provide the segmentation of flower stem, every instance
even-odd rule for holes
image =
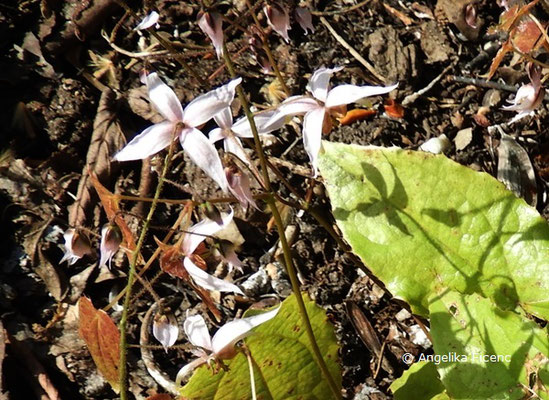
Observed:
[[[291,282],[293,292],[296,297],[300,314],[306,330],[314,355],[323,375],[326,380],[335,399],[340,399],[341,395],[340,390],[334,380],[323,358],[317,343],[311,323],[308,316],[300,289],[296,271],[290,249],[284,233],[284,224],[277,208],[269,178],[267,160],[263,150],[256,125],[246,97],[241,87],[239,85],[236,90],[243,109],[248,119],[253,135],[257,153],[260,160],[261,170],[264,181],[264,185],[268,193],[266,201],[274,218],[283,251],[287,272]],[[232,78],[235,79],[236,75],[233,63],[228,54],[225,43],[223,43],[223,56],[229,72]]]
[[[164,165],[155,193],[149,212],[143,224],[141,232],[135,249],[132,258],[129,268],[127,284],[121,319],[119,324],[120,336],[119,382],[120,390],[120,400],[128,400],[127,383],[127,368],[126,364],[127,354],[127,324],[133,285],[136,278],[136,266],[141,248],[144,242],[151,221],[160,197],[164,181],[166,175],[173,155],[174,145],[175,141],[172,141]]]

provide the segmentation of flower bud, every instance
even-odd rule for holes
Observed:
[[[250,205],[259,210],[254,200],[250,187],[250,182],[248,176],[239,169],[236,164],[232,163],[233,164],[225,168],[225,172],[229,186],[229,191],[232,193],[242,206],[245,210]]]
[[[179,328],[175,316],[170,312],[158,312],[155,316],[153,320],[153,336],[161,343],[167,353],[168,348],[174,345],[178,338],[179,332]]]
[[[112,258],[119,248],[122,241],[122,237],[120,229],[116,224],[110,223],[105,225],[102,229],[101,234],[100,253],[101,255],[100,260],[99,267],[103,267],[108,262],[108,268],[111,269],[111,264]]]
[[[312,17],[311,13],[307,8],[301,7],[296,7],[294,14],[295,19],[304,31],[307,36],[309,29],[311,33],[314,33],[314,28],[312,22]]]
[[[223,52],[223,37],[222,18],[220,14],[216,12],[199,12],[198,24],[200,28],[211,40],[216,52],[218,59],[222,58]]]
[[[89,239],[84,233],[72,228],[70,228],[65,231],[64,235],[65,245],[65,253],[63,257],[60,262],[68,261],[69,266],[73,264],[82,257],[87,254],[92,254],[91,244]]]
[[[267,18],[269,24],[278,34],[282,36],[287,43],[289,43],[288,29],[291,29],[290,24],[289,15],[285,8],[284,8],[274,3],[271,5],[267,5],[264,7],[264,11]]]

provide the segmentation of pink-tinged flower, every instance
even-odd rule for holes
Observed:
[[[266,16],[269,24],[278,34],[282,36],[288,44],[290,40],[288,34],[288,30],[291,29],[289,15],[286,9],[282,7],[275,3],[271,5],[266,5],[263,9]]]
[[[177,375],[176,384],[180,385],[183,380],[197,367],[208,362],[213,359],[224,360],[233,358],[236,354],[235,345],[241,340],[250,334],[252,329],[274,318],[280,309],[280,306],[270,311],[249,317],[234,320],[223,325],[211,338],[205,321],[201,315],[187,316],[184,325],[184,330],[191,344],[197,348],[193,352],[198,358],[181,368]]]
[[[311,33],[314,33],[314,28],[312,22],[312,17],[311,13],[307,8],[301,7],[296,7],[294,14],[295,19],[304,31],[307,36],[309,29]]]
[[[114,160],[125,161],[143,159],[152,155],[169,146],[172,141],[178,136],[183,149],[191,159],[195,163],[220,186],[223,191],[227,191],[228,187],[221,160],[214,146],[197,127],[205,123],[222,110],[229,107],[234,98],[235,88],[241,82],[241,78],[230,81],[229,83],[196,98],[183,109],[175,93],[160,79],[156,73],[150,73],[146,78],[150,100],[161,114],[165,117],[166,121],[156,124],[146,129],[138,135],[118,153],[114,156]]]
[[[153,336],[161,343],[167,353],[168,348],[174,345],[178,338],[179,333],[179,329],[177,321],[173,313],[170,312],[166,313],[157,313],[153,320]]]
[[[222,58],[223,52],[223,37],[222,18],[220,14],[216,12],[207,12],[199,14],[198,24],[200,28],[211,40],[216,52],[218,60]]]
[[[153,11],[145,17],[143,19],[133,30],[136,31],[145,30],[153,26],[155,26],[158,30],[159,24],[158,26],[159,14],[155,11]]]
[[[240,203],[244,209],[247,209],[248,205],[250,205],[260,211],[255,202],[252,195],[250,186],[250,182],[248,176],[242,171],[233,162],[233,164],[225,168],[226,175],[229,186],[228,186],[230,191]]]
[[[102,229],[101,233],[100,252],[100,260],[99,267],[106,265],[108,261],[108,268],[111,269],[111,264],[112,258],[119,248],[122,241],[122,237],[120,229],[116,224],[106,224]]]
[[[529,64],[527,68],[530,80],[529,84],[522,85],[518,90],[512,103],[512,105],[502,107],[506,110],[519,112],[510,122],[514,122],[530,114],[540,106],[545,96],[545,90],[541,83],[541,67],[532,64]]]
[[[63,235],[65,242],[65,253],[60,262],[61,263],[67,261],[69,265],[72,265],[86,254],[92,254],[91,244],[87,236],[83,233],[76,230],[72,228],[68,228]]]
[[[222,292],[231,292],[244,295],[242,291],[238,286],[209,274],[194,263],[191,256],[200,244],[208,237],[214,235],[221,230],[225,228],[231,223],[234,214],[232,208],[230,213],[222,213],[222,223],[221,225],[214,221],[209,219],[205,219],[189,228],[181,244],[182,253],[184,254],[183,266],[196,284],[208,290],[216,290]]]
[[[317,173],[317,160],[321,145],[322,133],[328,133],[332,127],[331,117],[339,116],[345,112],[346,105],[357,101],[363,98],[387,93],[395,89],[399,84],[395,84],[387,87],[369,86],[358,86],[347,84],[337,86],[329,90],[329,84],[332,73],[343,70],[343,66],[334,68],[321,68],[314,72],[307,87],[313,97],[307,96],[292,96],[282,102],[267,125],[273,125],[288,116],[304,114],[303,127],[303,144],[312,164],[314,177]]]
[[[209,132],[209,137],[212,144],[223,139],[224,150],[234,154],[244,162],[250,165],[249,158],[244,151],[240,138],[253,138],[253,134],[247,117],[243,117],[239,119],[233,124],[232,114],[229,106],[213,117],[219,127],[214,129]],[[285,121],[275,120],[271,123],[271,119],[275,114],[274,110],[260,113],[254,115],[254,121],[259,134],[266,134],[281,128]]]

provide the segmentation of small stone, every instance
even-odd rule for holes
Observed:
[[[457,132],[456,136],[454,139],[455,146],[458,151],[462,150],[466,147],[471,143],[473,137],[472,128],[470,127],[461,130]]]

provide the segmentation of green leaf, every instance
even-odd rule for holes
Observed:
[[[319,167],[328,191],[337,223],[353,250],[394,295],[409,301],[414,313],[428,315],[428,300],[432,294],[448,288],[464,294],[477,293],[493,300],[501,309],[515,309],[518,304],[527,311],[545,319],[549,319],[549,228],[545,220],[532,208],[505,189],[503,185],[487,174],[477,172],[453,162],[445,157],[394,148],[365,147],[323,142],[324,151],[320,156]]]
[[[299,313],[295,296],[292,295],[284,301],[276,317],[254,329],[254,333],[244,340],[254,362],[254,380],[258,399],[323,399],[330,398],[330,388],[324,379],[314,356]],[[205,366],[198,369],[181,391],[181,395],[189,399],[252,399],[248,361],[240,352],[235,358],[225,362],[228,371],[220,370],[216,375]],[[338,361],[338,347],[332,325],[327,319],[325,312],[304,295],[305,304],[320,350],[337,385],[341,388],[341,373]]]
[[[549,342],[546,330],[540,329],[537,324],[512,311],[502,311],[496,308],[491,301],[477,295],[464,296],[458,293],[448,291],[434,298],[430,306],[431,318],[431,332],[435,353],[439,356],[448,355],[447,361],[441,359],[436,368],[448,393],[452,398],[467,399],[495,399],[500,400],[530,398],[533,392],[542,398],[548,398],[548,381],[542,382],[549,372]]]
[[[444,399],[444,387],[440,380],[435,364],[428,362],[418,362],[411,365],[409,369],[405,371],[403,375],[392,383],[390,387],[394,395],[394,400],[417,400],[415,399],[430,400],[435,398]]]

